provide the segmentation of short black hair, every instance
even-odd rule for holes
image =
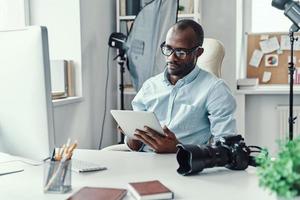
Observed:
[[[187,29],[188,28],[192,28],[195,33],[196,39],[196,44],[202,46],[204,38],[204,32],[202,26],[198,23],[193,20],[187,19],[183,19],[174,24],[174,26],[173,26],[175,30],[180,30],[182,31]]]

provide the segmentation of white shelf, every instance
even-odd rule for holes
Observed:
[[[70,97],[59,99],[52,100],[53,106],[56,107],[68,104],[71,104],[83,101],[83,97],[75,96],[74,97]]]
[[[134,20],[136,16],[132,15],[128,16],[119,16],[119,19],[122,20]]]
[[[247,89],[246,88],[238,89],[236,90],[236,94],[254,95],[259,94],[289,94],[289,89],[290,91],[289,85],[261,85],[255,88],[251,88]],[[298,85],[294,85],[293,92],[295,94],[300,94],[300,86]]]
[[[136,95],[137,92],[136,91],[134,88],[124,88],[124,94],[129,95]]]
[[[178,14],[178,18],[195,18],[196,14],[192,13],[188,13],[190,14]]]
[[[198,14],[190,13],[188,14],[178,14],[178,18],[197,18],[201,16]],[[136,16],[132,15],[128,15],[130,16],[119,16],[119,19],[122,20],[134,20]]]

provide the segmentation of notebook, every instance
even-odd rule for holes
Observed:
[[[126,189],[114,188],[107,188],[89,187],[83,187],[77,192],[68,198],[67,200],[119,200],[123,199],[127,192],[127,190]]]
[[[145,199],[149,200],[168,199],[173,199],[174,197],[174,193],[159,181],[157,180],[152,180],[154,181],[136,182],[132,182],[128,184],[128,190],[133,197],[138,200],[143,200]]]

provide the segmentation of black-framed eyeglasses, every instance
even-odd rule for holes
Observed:
[[[175,53],[175,56],[179,59],[185,59],[187,55],[191,54],[192,53],[198,49],[202,47],[200,46],[196,46],[190,49],[173,48],[168,45],[166,45],[166,42],[163,42],[160,46],[161,50],[163,55],[168,56],[173,55],[171,54]]]

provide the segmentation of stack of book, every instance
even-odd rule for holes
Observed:
[[[127,194],[127,190],[126,189],[118,188],[109,188],[91,187],[83,187],[77,192],[68,198],[67,200],[119,200],[123,199],[126,195]]]
[[[257,87],[259,83],[259,79],[257,78],[246,78],[242,79],[238,79],[237,82],[237,89],[253,89],[257,88]]]
[[[168,188],[158,180],[150,180],[152,181],[134,182],[128,183],[128,192],[131,196],[137,200],[159,200],[166,199],[166,200],[174,198],[174,193]],[[121,200],[127,195],[127,190],[122,188],[113,188],[93,187],[83,187],[78,191],[74,194],[70,196],[67,200]]]
[[[143,200],[145,199],[149,200],[168,199],[173,199],[174,197],[174,193],[159,181],[157,180],[152,180],[154,181],[137,182],[133,182],[128,184],[128,190],[131,195],[136,199],[139,200]]]
[[[51,60],[50,63],[51,82],[52,98],[53,99],[59,99],[74,96],[74,87],[72,61],[60,60]]]

